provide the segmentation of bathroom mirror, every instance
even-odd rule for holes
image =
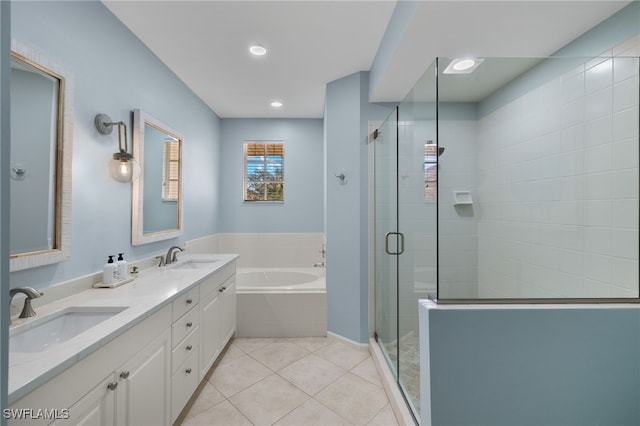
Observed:
[[[133,154],[140,164],[141,168],[140,177],[133,183],[132,218],[132,245],[139,245],[174,238],[182,235],[183,230],[182,219],[182,149],[183,137],[166,125],[140,110],[134,110]]]
[[[71,196],[71,174],[73,114],[71,84],[66,72],[47,58],[14,40],[11,53],[10,124],[10,271],[16,271],[64,261],[70,258]]]

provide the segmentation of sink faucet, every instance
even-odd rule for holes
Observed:
[[[21,287],[10,289],[9,296],[10,294],[9,305],[10,307],[14,296],[18,293],[22,293],[26,295],[26,297],[22,311],[19,316],[19,318],[26,318],[31,317],[36,315],[36,313],[33,309],[31,305],[31,300],[43,296],[43,293],[31,287],[25,286],[26,287]],[[9,324],[11,324],[11,317],[9,320]]]
[[[177,261],[177,255],[176,250],[183,251],[184,251],[184,249],[178,246],[173,246],[168,249],[165,260],[165,265],[168,265],[172,263]]]

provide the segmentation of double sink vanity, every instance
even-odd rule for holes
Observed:
[[[35,317],[16,320],[10,330],[9,357],[9,405],[15,414],[8,424],[29,424],[172,425],[236,330],[235,262],[238,255],[183,255],[178,262],[162,267],[151,267],[141,270],[133,281],[113,289],[90,289],[40,307]]]

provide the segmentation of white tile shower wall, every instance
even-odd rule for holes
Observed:
[[[315,264],[323,261],[321,251],[325,240],[323,233],[224,233],[218,234],[219,242],[219,251],[226,253],[238,253],[240,256],[237,263],[237,267],[311,267]]]
[[[470,191],[473,201],[477,199],[476,177],[477,149],[477,122],[473,120],[440,119],[438,145],[445,148],[443,155],[439,157],[438,184],[439,209],[438,213],[439,233],[438,261],[439,293],[440,298],[469,299],[477,298],[478,293],[478,239],[477,208],[475,204],[467,205],[454,205],[454,191]]]
[[[638,297],[638,120],[639,66],[638,59],[616,57],[593,60],[551,81],[480,119],[478,123],[478,141],[479,259],[479,297]],[[640,35],[621,47],[605,53],[632,57],[640,54]]]

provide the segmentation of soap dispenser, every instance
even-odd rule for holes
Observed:
[[[109,255],[108,262],[104,265],[103,270],[103,284],[112,284],[116,282],[118,278],[118,269],[116,264],[113,259],[114,255]]]
[[[117,261],[118,277],[119,280],[125,280],[129,278],[128,274],[128,270],[127,263],[124,259],[123,257],[123,253],[119,253]]]

